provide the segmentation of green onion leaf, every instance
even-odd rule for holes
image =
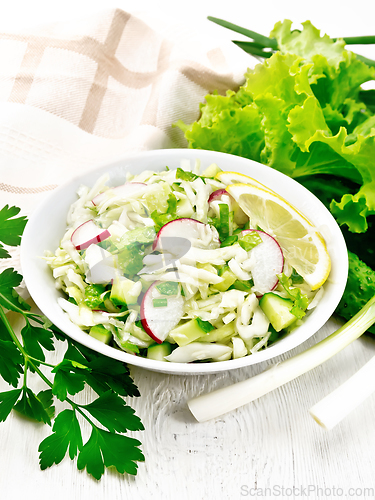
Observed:
[[[137,354],[139,353],[139,349],[138,346],[135,345],[128,341],[125,341],[121,343],[121,348],[125,350],[133,352]]]
[[[167,213],[170,214],[175,215],[177,207],[177,200],[176,196],[172,193],[170,193],[167,202],[168,206]]]
[[[238,242],[243,249],[248,252],[259,244],[262,243],[262,239],[256,231],[252,231],[252,232],[244,234],[238,241]]]
[[[227,289],[230,290],[234,289],[238,290],[248,292],[250,291],[254,284],[252,280],[247,281],[237,280]]]
[[[208,333],[215,329],[215,328],[209,321],[205,321],[198,317],[197,316],[196,320],[200,328],[206,333]]]
[[[176,217],[170,213],[160,214],[155,209],[150,215],[150,216],[154,222],[155,226],[155,231],[158,232],[162,226],[163,226],[169,222],[178,218],[179,217]]]
[[[267,37],[251,30],[247,29],[226,21],[209,15],[207,19],[221,26],[253,39],[256,43],[265,47],[274,48],[272,49],[277,49],[278,47],[276,39]]]
[[[238,241],[238,235],[231,235],[233,236],[229,236],[222,241],[221,243],[221,247],[224,247],[231,246]]]
[[[190,182],[193,181],[199,177],[199,176],[189,171],[184,171],[183,169],[179,168],[177,168],[176,177],[176,179],[179,179]]]
[[[168,304],[168,299],[166,298],[161,298],[157,299],[153,299],[153,306],[156,307],[166,307]]]
[[[168,282],[159,283],[156,287],[161,294],[170,296],[171,295],[177,295],[179,287],[179,285],[177,282],[167,281]]]
[[[304,280],[302,276],[293,268],[292,271],[292,273],[290,277],[293,285],[298,284],[304,283],[303,282]]]
[[[219,206],[220,220],[219,229],[218,227],[219,234],[221,239],[225,240],[229,235],[230,231],[229,224],[229,209],[228,205],[224,203],[220,203]]]

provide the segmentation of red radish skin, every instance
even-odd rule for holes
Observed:
[[[146,185],[145,183],[129,182],[124,184],[110,189],[104,192],[100,193],[91,200],[94,206],[99,205],[103,199],[105,199],[107,191],[111,191],[117,196],[121,196],[125,198],[131,194],[134,194]]]
[[[158,291],[155,288],[157,284],[162,283],[159,281],[153,283],[145,293],[142,300],[140,310],[141,322],[144,329],[149,336],[156,342],[160,344],[166,339],[169,333],[180,321],[183,315],[183,306],[184,300],[181,295],[176,297],[170,296],[166,297],[168,300],[168,305],[165,307],[153,307],[153,298],[161,298],[160,294],[154,296],[152,295]]]
[[[93,220],[89,220],[84,223],[77,228],[73,233],[71,237],[71,241],[77,250],[83,250],[87,248],[92,244],[98,243],[105,240],[111,236],[110,232],[106,229],[101,228],[95,224]]]
[[[239,225],[244,225],[248,221],[248,217],[242,210],[232,196],[227,192],[225,188],[222,188],[215,191],[209,196],[208,200],[208,204],[214,201],[225,201],[221,198],[225,196],[230,199],[230,204],[231,208],[234,212],[234,221]]]
[[[222,197],[222,196],[226,196],[233,200],[233,197],[226,191],[227,190],[223,188],[215,191],[209,196],[208,201],[209,205],[212,201],[218,200],[220,201]]]
[[[197,220],[189,218],[181,218],[169,222],[162,226],[158,232],[153,244],[153,250],[161,250],[161,246],[159,244],[159,240],[161,237],[166,238],[172,237],[179,238],[185,238],[190,240],[196,238],[198,230],[198,225],[209,226]],[[218,248],[220,245],[220,241],[217,234],[213,233],[214,235],[214,239],[210,248]],[[212,231],[214,230],[210,228]]]
[[[248,229],[241,232],[242,235],[253,232],[257,232],[262,239],[262,243],[253,248],[250,252],[255,258],[255,263],[254,268],[251,272],[254,280],[254,286],[259,292],[258,297],[261,297],[265,293],[274,290],[278,284],[278,280],[277,275],[282,273],[284,265],[284,258],[282,250],[277,241],[270,235],[264,231],[252,229]]]

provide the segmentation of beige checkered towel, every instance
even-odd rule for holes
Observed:
[[[0,33],[0,208],[7,203],[21,207],[23,214],[28,215],[47,193],[79,173],[115,159],[129,151],[186,146],[182,131],[171,126],[178,118],[190,123],[199,116],[199,104],[207,93],[216,90],[223,93],[228,89],[238,87],[248,66],[252,64],[250,57],[228,41],[221,44],[199,35],[188,37],[183,33],[172,41],[165,33],[161,34],[140,19],[120,10],[108,10],[82,21],[52,25],[25,33]],[[17,265],[17,254],[13,263],[4,260],[0,265]]]

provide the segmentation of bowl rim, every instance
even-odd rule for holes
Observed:
[[[312,337],[329,319],[338,305],[345,288],[348,271],[348,262],[346,244],[340,229],[332,215],[320,201],[309,191],[295,180],[272,168],[249,159],[225,153],[206,150],[176,148],[144,151],[126,154],[117,160],[95,166],[88,171],[69,180],[57,188],[44,199],[31,214],[22,237],[20,255],[21,267],[25,283],[32,298],[41,312],[69,337],[82,344],[109,357],[149,370],[165,373],[186,375],[216,373],[251,366],[271,359],[286,353]],[[331,240],[326,244],[330,249],[332,265],[331,274],[327,281],[328,287],[328,303],[322,301],[306,318],[303,324],[291,333],[262,351],[240,358],[217,362],[183,363],[164,362],[133,355],[107,345],[88,335],[70,321],[65,313],[60,309],[61,315],[53,306],[51,291],[45,290],[46,271],[47,265],[41,257],[40,251],[41,241],[48,240],[48,231],[42,231],[41,238],[35,238],[35,232],[43,219],[51,223],[64,216],[57,210],[65,208],[64,223],[66,219],[67,210],[71,203],[68,198],[75,199],[77,186],[90,182],[91,186],[104,172],[116,175],[123,174],[139,162],[144,163],[161,162],[160,169],[164,168],[167,163],[173,161],[179,166],[182,159],[199,160],[207,164],[218,163],[221,168],[228,162],[232,165],[227,171],[241,171],[247,167],[254,172],[246,172],[253,177],[260,177],[260,181],[272,188],[298,209],[313,222],[322,219],[324,224],[318,224],[318,230],[322,226],[325,232],[324,237],[328,236]],[[311,203],[314,208],[314,213],[304,213]],[[283,192],[293,188],[290,197]],[[54,297],[58,293],[54,287]]]

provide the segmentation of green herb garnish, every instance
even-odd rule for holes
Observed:
[[[162,307],[167,307],[168,303],[168,299],[166,298],[156,298],[158,299],[153,299],[153,306],[157,308]]]
[[[235,235],[229,236],[222,241],[220,246],[222,247],[231,246],[238,241],[238,236],[237,234]]]
[[[52,434],[46,437],[39,446],[41,470],[61,462],[67,453],[72,460],[77,457],[77,469],[84,469],[96,479],[100,479],[106,467],[114,467],[121,473],[137,474],[137,462],[144,460],[139,440],[123,435],[128,431],[144,430],[141,422],[124,400],[124,396],[140,396],[125,364],[92,351],[69,339],[43,316],[32,312],[29,305],[20,297],[16,290],[22,280],[22,276],[10,267],[0,274],[0,375],[13,389],[0,393],[0,421],[5,421],[12,409],[33,420],[52,426]],[[19,213],[19,209],[6,207],[0,213],[0,242],[13,246],[18,245],[26,222],[25,217],[10,219]],[[47,361],[46,354],[55,350],[55,342],[67,342],[67,348],[62,360],[55,365]],[[86,386],[90,386],[97,395],[90,404],[80,404],[71,398],[82,392]],[[23,326],[18,337],[6,314],[7,309],[23,317]],[[40,377],[46,385],[46,389],[36,393],[31,389],[32,378],[28,376],[31,372]],[[91,436],[84,443],[78,416],[86,421],[91,427]],[[90,287],[87,293],[86,300],[95,301],[102,290],[98,287]],[[54,397],[70,406],[55,414]],[[0,257],[7,258],[8,252],[0,245]]]
[[[177,295],[179,288],[179,284],[178,282],[166,281],[168,282],[163,282],[156,285],[156,287],[161,294],[170,296],[171,295]]]
[[[224,239],[225,240],[230,234],[230,226],[229,209],[228,205],[224,203],[220,203],[219,206],[219,215],[220,223],[218,229],[220,237],[220,239]]]
[[[228,291],[234,289],[247,292],[250,292],[254,284],[252,280],[247,281],[237,280],[229,287]]]
[[[91,284],[93,285],[88,285],[85,289],[85,297],[84,301],[86,305],[92,309],[95,309],[99,307],[103,302],[102,294],[105,292],[105,286],[101,285]]]
[[[304,280],[302,276],[301,276],[293,267],[291,276],[290,276],[292,284],[294,285],[298,284],[302,284]]]
[[[19,214],[20,210],[19,208],[14,206],[10,208],[7,204],[0,212],[0,227],[1,241],[5,244],[11,246],[16,246],[20,244],[21,239],[21,235],[23,231],[26,224],[26,217],[22,216],[16,218],[15,216]],[[0,243],[0,259],[10,258],[10,255],[6,249]]]
[[[252,232],[245,233],[243,236],[239,238],[238,242],[243,249],[247,252],[251,250],[259,244],[262,243],[262,239],[256,231],[252,231]]]
[[[202,320],[201,318],[197,317],[196,320],[200,328],[206,333],[208,333],[215,329],[215,327],[208,321]]]
[[[167,202],[168,206],[167,213],[173,215],[177,214],[176,213],[177,207],[177,200],[176,196],[172,193],[170,193]]]
[[[300,320],[305,314],[306,309],[308,305],[308,297],[301,292],[300,288],[292,286],[292,280],[283,273],[278,276],[279,282],[288,296],[294,303],[291,313],[295,315]]]

